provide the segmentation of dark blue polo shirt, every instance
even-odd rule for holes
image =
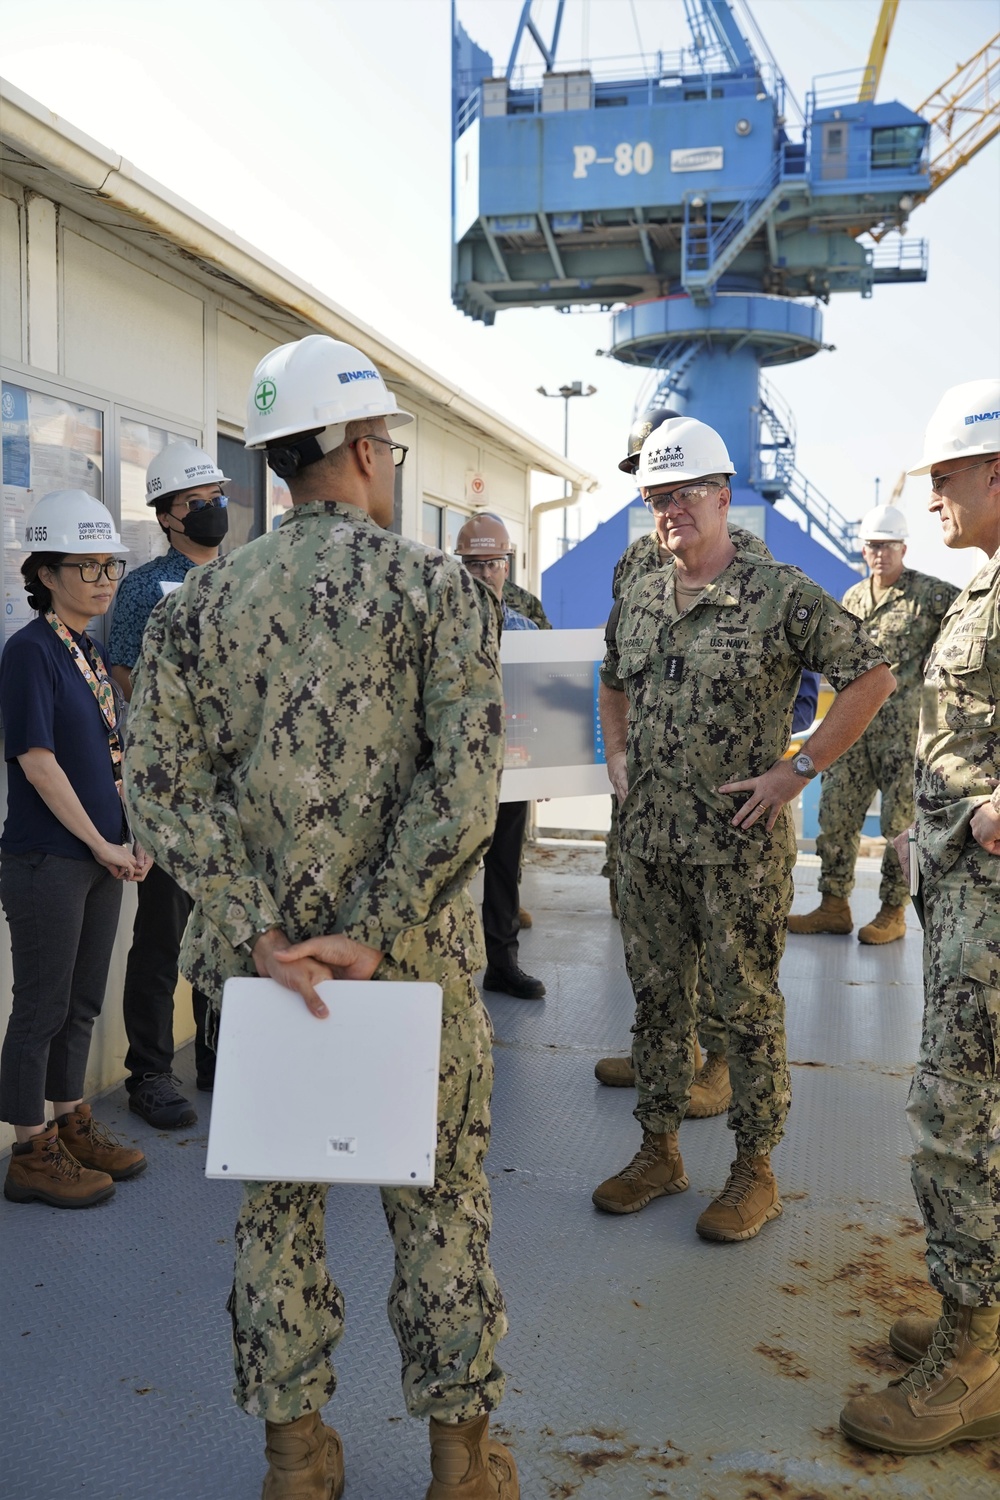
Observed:
[[[15,758],[33,747],[51,750],[98,831],[113,844],[122,843],[122,804],[115,785],[106,725],[92,690],[67,649],[44,618],[40,616],[10,637],[0,658],[0,701],[8,775],[8,808],[0,848],[11,855],[38,852],[83,860],[93,859],[90,849],[59,821],[27,779]],[[91,646],[104,658],[96,642]]]

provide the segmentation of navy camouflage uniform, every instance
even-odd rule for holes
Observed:
[[[891,907],[903,907],[910,897],[892,841],[913,822],[913,765],[923,688],[923,666],[940,629],[942,619],[959,591],[955,586],[905,567],[898,580],[876,601],[871,578],[853,585],[843,596],[843,606],[863,622],[867,632],[885,653],[898,686],[859,738],[823,775],[818,817],[820,832],[815,845],[821,862],[818,890],[846,900],[853,889],[861,828],[875,792],[881,790],[880,832],[887,842],[882,861],[880,902]]]
[[[740,552],[687,610],[677,611],[672,568],[635,577],[610,619],[602,682],[628,695],[627,752],[628,793],[620,810],[619,899],[627,969],[636,997],[633,1055],[639,1093],[635,1115],[647,1133],[674,1132],[686,1112],[693,1073],[698,947],[727,1035],[733,1095],[728,1118],[741,1155],[768,1155],[780,1139],[791,1096],[784,1033],[784,1002],[777,982],[797,851],[790,813],[783,807],[770,834],[763,818],[747,830],[730,824],[746,793],[720,795],[718,785],[763,774],[787,749],[794,696],[802,668],[824,673],[840,688],[885,661],[858,622],[798,569]]]
[[[1000,777],[1000,555],[995,555],[950,606],[927,665],[915,766],[916,824],[924,917],[924,1013],[921,1046],[907,1107],[914,1147],[912,1181],[926,1229],[930,1281],[943,1294],[968,1307],[1000,1304],[1000,858],[986,852],[972,837],[968,825],[979,804],[991,799]]]
[[[185,972],[218,1003],[227,977],[255,973],[249,948],[258,932],[279,925],[292,940],[339,932],[384,953],[373,981],[414,978],[441,984],[444,993],[436,1180],[430,1189],[384,1189],[381,1198],[396,1254],[388,1314],[401,1351],[405,1402],[412,1416],[463,1419],[489,1411],[499,1403],[505,1379],[493,1356],[507,1319],[489,1256],[491,1205],[484,1163],[490,1132],[491,1030],[471,976],[483,963],[481,929],[468,889],[495,823],[504,736],[496,622],[459,562],[384,531],[354,505],[316,501],[292,507],[277,530],[192,573],[153,615],[145,636],[131,709],[126,778],[128,805],[143,844],[196,899],[182,957]],[[329,1358],[343,1331],[344,1302],[326,1267],[324,1227],[325,1186],[299,1183],[247,1183],[237,1227],[232,1311],[237,1401],[250,1414],[282,1424],[323,1406],[336,1386]]]

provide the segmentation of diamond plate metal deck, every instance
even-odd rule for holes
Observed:
[[[495,1207],[494,1259],[508,1300],[512,1331],[501,1348],[509,1392],[494,1424],[517,1450],[524,1500],[824,1500],[836,1498],[963,1500],[997,1495],[1000,1455],[995,1444],[963,1445],[935,1457],[903,1460],[853,1450],[837,1432],[844,1397],[897,1371],[884,1339],[888,1321],[909,1305],[932,1309],[923,1270],[922,1238],[908,1182],[904,1096],[920,1029],[920,933],[914,924],[904,942],[868,950],[851,938],[790,938],[782,973],[795,1097],[787,1135],[775,1158],[786,1213],[756,1240],[740,1246],[706,1245],[694,1235],[694,1219],[725,1178],[732,1146],[724,1119],[687,1122],[681,1140],[692,1189],[621,1220],[592,1210],[591,1188],[630,1156],[637,1142],[629,1091],[601,1089],[592,1076],[595,1058],[627,1044],[632,1001],[597,853],[539,849],[527,866],[522,895],[536,922],[522,938],[522,963],[549,986],[544,1004],[488,997],[497,1035],[493,1144],[489,1160]],[[0,1360],[4,1380],[0,1488],[4,1500],[163,1500],[257,1500],[263,1467],[261,1427],[232,1406],[227,1297],[238,1187],[203,1178],[208,1096],[195,1095],[202,1123],[185,1134],[156,1133],[129,1114],[121,1089],[100,1102],[99,1116],[148,1151],[150,1169],[103,1207],[79,1214],[0,1202],[3,1279]],[[341,1386],[326,1415],[345,1437],[349,1500],[421,1500],[427,1484],[426,1433],[404,1415],[396,1350],[384,1314],[392,1254],[374,1189],[335,1189],[329,1197],[330,1260],[348,1298],[348,1330],[337,1356]],[[863,860],[853,904],[857,925],[877,909],[877,864]],[[796,910],[814,904],[816,858],[799,858]],[[182,1079],[194,1088],[189,1048],[177,1059]]]

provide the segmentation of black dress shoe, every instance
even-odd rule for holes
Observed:
[[[506,993],[518,999],[534,1000],[543,998],[546,993],[545,985],[541,980],[528,975],[516,965],[500,967],[488,964],[482,985],[486,991]]]

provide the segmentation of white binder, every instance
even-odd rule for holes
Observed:
[[[442,996],[439,985],[418,982],[324,981],[316,987],[331,1012],[325,1020],[314,1018],[298,995],[269,979],[234,978],[224,988],[206,1168],[207,1177],[225,1179],[370,1183],[388,1186],[428,1186],[434,1182]]]

